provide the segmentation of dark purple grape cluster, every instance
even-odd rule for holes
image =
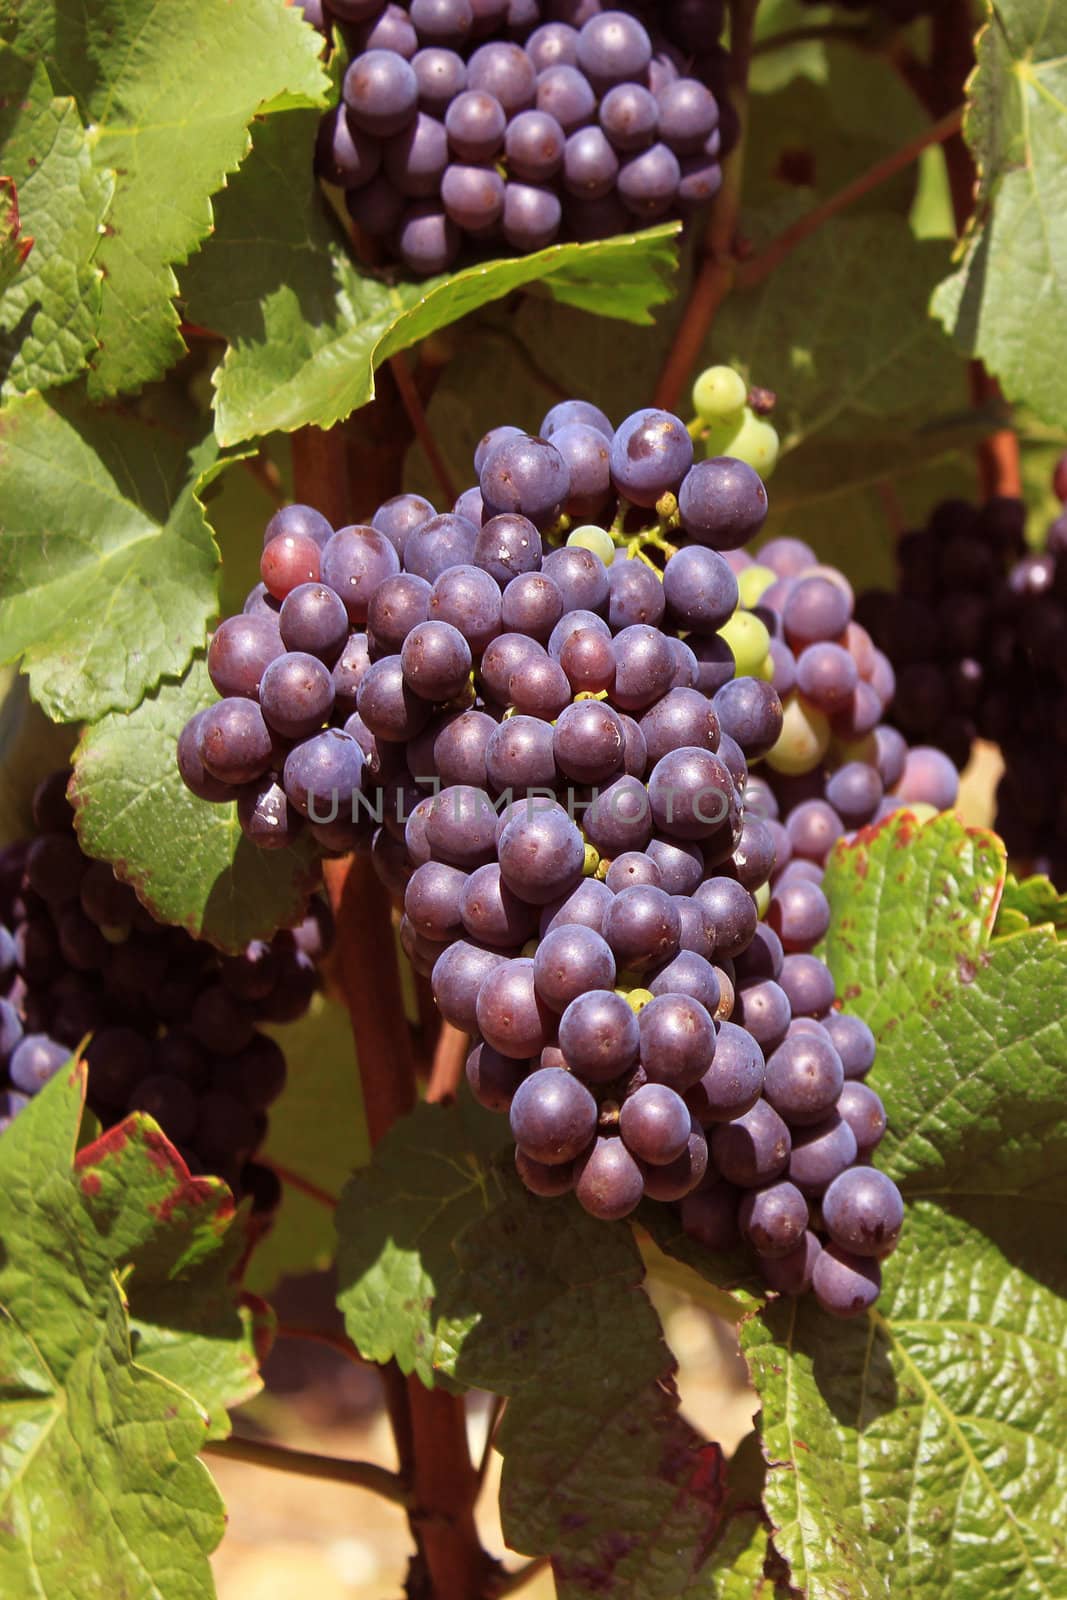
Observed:
[[[1043,552],[1026,552],[1024,503],[1001,496],[978,508],[958,499],[937,505],[924,528],[904,535],[898,546],[899,590],[894,594],[875,590],[860,598],[860,607],[870,632],[893,662],[898,683],[890,718],[906,735],[927,739],[962,769],[978,736],[999,745],[1006,765],[997,790],[996,826],[1012,858],[1050,876],[1060,889],[1067,887],[1067,664],[1062,642],[1067,628],[1067,511],[1052,522]],[[1056,486],[1067,495],[1067,469],[1060,467]]]
[[[323,119],[315,155],[318,176],[342,189],[352,221],[419,277],[445,271],[460,258],[537,251],[561,239],[598,240],[691,212],[713,198],[721,183],[721,160],[736,133],[725,94],[730,58],[717,42],[723,22],[723,0],[669,0],[663,5],[627,3],[611,10],[599,0],[415,0],[405,6],[377,0],[331,0],[325,11],[334,14],[351,48],[340,103]]]
[[[284,1087],[287,1063],[277,1042],[257,1029],[257,1023],[294,1021],[305,1012],[318,985],[317,963],[333,934],[328,908],[319,900],[301,925],[250,945],[238,956],[224,956],[178,927],[159,925],[106,862],[91,860],[80,850],[66,793],[69,770],[44,779],[34,798],[35,837],[0,851],[0,1131],[10,1122],[88,1036],[88,1105],[106,1128],[133,1110],[148,1112],[178,1148],[192,1172],[218,1174],[240,1195],[251,1194],[256,1211],[272,1211],[281,1195],[275,1174],[253,1159],[266,1134],[269,1107]]]
[[[548,411],[536,436],[505,426],[486,434],[474,455],[477,480],[444,515],[412,493],[387,501],[367,524],[334,531],[307,507],[288,507],[267,526],[260,586],[211,639],[207,664],[222,700],[193,718],[180,739],[179,763],[189,787],[206,799],[236,798],[242,827],[258,843],[288,842],[302,826],[328,851],[366,849],[403,908],[400,941],[417,972],[430,977],[441,1014],[473,1039],[466,1077],[478,1102],[510,1116],[521,1180],[538,1195],[573,1193],[593,1216],[625,1217],[645,1198],[683,1204],[684,1225],[709,1244],[746,1239],[775,1287],[814,1293],[836,1315],[858,1314],[878,1293],[878,1258],[894,1246],[901,1221],[899,1195],[867,1162],[885,1124],[879,1099],[864,1083],[874,1043],[863,1023],[837,1010],[832,974],[812,952],[828,921],[812,833],[794,851],[813,860],[780,880],[794,850],[768,787],[748,767],[780,750],[786,730],[774,677],[793,647],[848,633],[852,600],[795,541],[778,547],[791,572],[770,580],[800,597],[787,629],[770,606],[739,611],[739,589],[757,568],[740,550],[764,522],[767,492],[753,468],[729,456],[694,462],[690,430],[670,413],[640,410],[616,428],[588,402],[565,401]],[[769,921],[774,882],[788,914]],[[756,639],[756,674],[742,670]]]

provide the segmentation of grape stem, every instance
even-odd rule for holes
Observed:
[[[205,1453],[298,1476],[336,1482],[368,1490],[401,1505],[410,1505],[409,1493],[399,1475],[373,1463],[296,1450],[275,1444],[234,1436],[227,1439],[208,1442],[203,1448]]]
[[[404,1377],[394,1361],[381,1368],[400,1469],[399,1475],[416,1552],[414,1570],[425,1574],[425,1592],[436,1600],[479,1600],[488,1595],[496,1565],[482,1548],[473,1514],[478,1485],[467,1442],[463,1398],[440,1390],[427,1390],[415,1376]],[[417,1100],[414,1046],[405,1015],[389,897],[367,857],[356,856],[324,861],[323,875],[336,926],[336,973],[350,1017],[370,1141],[375,1147],[395,1123],[413,1110]],[[386,392],[360,414],[361,430],[350,438],[338,428],[323,436],[327,476],[340,493],[356,484],[360,500],[369,499],[372,506],[394,492],[400,461],[396,451],[396,429],[390,395]],[[294,440],[293,463],[296,494],[315,502],[319,481],[306,470],[313,457],[299,433]],[[334,510],[335,527],[350,519],[347,493]],[[354,470],[363,459],[369,467],[364,475]]]
[[[442,1021],[434,1053],[432,1068],[426,1091],[426,1099],[432,1103],[452,1102],[457,1094],[470,1046],[468,1035],[446,1021]]]
[[[295,1172],[271,1160],[270,1165],[275,1174],[282,1183],[302,1193],[324,1207],[332,1211],[336,1210],[338,1202],[337,1197]]]
[[[402,352],[389,358],[389,365],[406,414],[448,508],[453,505],[457,497],[456,488],[429,424],[417,386],[408,365],[406,355]]]
[[[351,1341],[339,1334],[290,1324],[278,1323],[275,1328],[276,1338],[316,1344],[332,1350],[359,1365],[367,1365],[365,1359]]]
[[[735,244],[743,171],[747,120],[748,76],[754,23],[758,0],[730,0],[731,102],[739,120],[737,144],[723,163],[723,183],[714,201],[704,237],[701,262],[689,294],[686,306],[657,385],[654,404],[674,412],[702,351],[715,314],[734,281]]]
[[[868,24],[831,23],[803,25],[785,29],[767,36],[753,44],[751,55],[753,59],[804,43],[845,42],[866,50],[879,51],[879,45]]]
[[[782,260],[830,219],[913,163],[924,150],[933,145],[942,144],[958,132],[962,122],[963,106],[956,107],[891,155],[876,163],[853,181],[800,218],[773,240],[765,250],[737,270],[736,279],[739,286],[749,288],[759,284],[780,264]]]
[[[506,1573],[496,1582],[491,1591],[494,1600],[503,1600],[503,1597],[515,1594],[531,1580],[549,1567],[551,1558],[546,1556],[533,1559],[511,1573]]]

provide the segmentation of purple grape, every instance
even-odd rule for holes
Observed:
[[[597,1115],[596,1103],[589,1091],[571,1074],[560,1069],[544,1068],[531,1073],[518,1088],[512,1101],[509,1115],[512,1134],[520,1151],[544,1165],[557,1165],[573,1160],[583,1152],[595,1135]]]
[[[486,648],[479,665],[479,677],[485,698],[505,706],[508,702],[511,681],[514,675],[529,668],[534,662],[546,659],[546,651],[532,639],[516,633],[499,634]]]
[[[356,57],[344,75],[343,98],[353,124],[362,131],[380,137],[387,137],[400,132],[416,115],[419,91],[417,77],[408,62],[391,50],[375,48]]]
[[[579,1202],[590,1214],[602,1220],[619,1220],[635,1209],[644,1194],[644,1181],[641,1167],[629,1153],[619,1138],[598,1137],[591,1151],[577,1163],[575,1171],[575,1192]]]
[[[655,997],[639,1014],[640,1062],[651,1082],[664,1083],[681,1094],[699,1084],[712,1065],[717,1049],[715,1026],[710,1014],[699,1002],[684,994],[666,994]]]
[[[584,867],[584,846],[581,833],[561,807],[513,817],[500,836],[497,847],[502,876],[511,890],[531,905],[544,905],[572,891],[581,879]]]
[[[663,578],[663,591],[668,610],[679,627],[699,633],[713,633],[729,619],[738,605],[737,579],[724,558],[716,551],[699,545],[682,548],[667,564]]]
[[[496,834],[496,814],[489,796],[483,791],[473,787],[458,785],[443,789],[434,797],[428,811],[425,830],[426,841],[434,857],[470,871],[491,859],[495,852]]]
[[[611,464],[612,478],[619,493],[637,506],[653,507],[665,492],[677,490],[692,468],[693,454],[692,440],[687,430],[678,418],[662,410],[645,409],[634,413],[624,421],[616,432],[611,447]]]
[[[473,11],[470,0],[410,0],[410,19],[421,41],[428,40],[442,42],[461,39],[469,32],[473,24]]]
[[[510,120],[505,137],[505,155],[510,175],[527,182],[542,183],[551,179],[562,165],[566,137],[557,120],[545,112],[527,109]]]
[[[396,550],[387,537],[373,527],[347,526],[333,534],[323,549],[321,561],[321,581],[335,591],[345,606],[350,622],[360,624],[366,623],[370,599],[377,586],[387,578],[399,572],[400,564]]]
[[[640,79],[651,61],[652,47],[648,32],[636,18],[620,11],[606,11],[589,19],[580,30],[577,47],[578,65],[599,90],[624,80]]]
[[[670,897],[661,889],[646,884],[624,889],[616,894],[604,917],[603,935],[613,952],[620,969],[636,973],[661,965],[678,952],[680,929],[679,914]]]
[[[624,852],[611,863],[604,881],[613,894],[617,894],[628,888],[640,886],[652,886],[663,890],[662,874],[647,853],[641,852]]]
[[[349,624],[345,607],[335,592],[323,583],[302,585],[291,591],[282,605],[279,615],[280,638],[286,650],[310,653],[332,666],[348,640]],[[248,618],[249,623],[259,619]]]
[[[271,773],[241,789],[237,798],[237,816],[243,833],[257,846],[264,849],[285,849],[295,842],[303,828],[303,820],[290,803],[283,787]]]
[[[668,212],[676,196],[681,179],[681,170],[677,156],[665,143],[657,142],[647,149],[632,155],[620,167],[617,183],[618,192],[624,206],[641,221],[652,221]]]
[[[563,163],[563,186],[570,195],[590,200],[605,197],[614,189],[619,173],[619,159],[602,129],[596,126],[578,128],[569,134],[566,141]]]
[[[530,660],[510,677],[508,688],[508,699],[517,711],[553,722],[571,700],[571,690],[565,674],[559,664],[543,654]]]
[[[826,933],[830,920],[830,905],[819,885],[799,880],[785,883],[780,882],[776,885],[767,914],[769,924],[779,934],[784,948],[791,952],[811,949]]]
[[[543,69],[537,76],[536,97],[536,109],[552,116],[568,136],[589,121],[595,112],[596,98],[587,80],[575,66],[563,63]]]
[[[614,985],[616,976],[615,961],[609,946],[600,934],[579,923],[555,928],[542,939],[533,958],[534,982],[539,996],[553,1012],[563,1013],[578,996],[592,990],[608,990]]]
[[[614,641],[616,672],[612,698],[617,706],[629,711],[643,710],[667,693],[674,675],[675,662],[666,638],[659,630],[644,624],[634,624],[620,631]]]
[[[553,789],[557,776],[553,747],[553,730],[551,724],[539,718],[516,715],[496,726],[486,746],[486,773],[492,788],[501,793],[510,792],[521,795],[531,789],[538,790]]]
[[[765,1100],[758,1099],[751,1109],[736,1119],[716,1126],[710,1144],[712,1158],[721,1175],[729,1182],[744,1188],[757,1188],[782,1176],[790,1162],[791,1142],[788,1127]]]
[[[415,626],[427,620],[431,587],[424,579],[408,573],[400,573],[385,580],[377,589],[371,599],[368,616],[368,628],[378,648],[391,652],[399,651],[404,641]]]
[[[535,29],[526,42],[525,50],[538,74],[550,67],[561,64],[576,65],[578,36],[576,29],[562,22],[549,22]]]
[[[678,78],[657,95],[660,138],[679,155],[691,155],[701,151],[718,123],[719,111],[714,97],[706,86],[694,78]]]
[[[409,126],[385,142],[383,160],[385,174],[394,187],[408,199],[427,199],[438,194],[449,160],[449,146],[444,124],[421,109]]]
[[[507,1112],[516,1091],[526,1075],[526,1064],[504,1056],[483,1042],[476,1045],[467,1057],[465,1068],[465,1076],[475,1100],[487,1109],[497,1112]]]
[[[835,1011],[823,1019],[823,1024],[841,1058],[846,1080],[862,1079],[873,1065],[876,1049],[875,1038],[869,1026],[860,1018],[846,1013]]]
[[[799,1033],[785,1039],[768,1059],[764,1092],[768,1100],[791,1127],[810,1125],[824,1120],[835,1107],[844,1082],[841,1060],[831,1043],[813,1034]]]
[[[657,574],[642,561],[635,559],[623,559],[619,556],[615,559],[608,570],[609,592],[608,618],[613,630],[618,631],[635,624],[645,624],[655,627],[661,623],[665,609],[665,587]],[[680,641],[668,640],[673,650],[677,651]]]
[[[687,474],[679,489],[678,502],[682,524],[688,534],[700,544],[719,551],[735,550],[747,543],[759,532],[767,513],[767,492],[757,473],[745,463],[728,456],[698,462]]]
[[[822,1249],[813,1264],[811,1275],[812,1289],[821,1308],[828,1313],[840,1318],[856,1317],[867,1311],[877,1299],[881,1288],[881,1273],[878,1261],[853,1255],[833,1243]]]
[[[198,754],[203,767],[209,776],[223,783],[237,785],[253,781],[268,769],[274,752],[271,735],[259,706],[248,699],[229,697],[219,701],[202,713],[198,727]]]
[[[404,911],[415,930],[425,938],[441,942],[463,925],[460,913],[461,895],[467,881],[467,875],[457,868],[435,861],[429,861],[416,868],[406,887],[404,898]]]
[[[508,949],[518,948],[535,933],[538,920],[536,910],[518,897],[503,882],[498,863],[492,862],[477,868],[467,877],[460,896],[459,906],[463,927],[470,938],[481,944]]]
[[[777,693],[771,683],[752,677],[743,677],[721,686],[713,699],[723,733],[736,740],[747,761],[755,761],[772,749],[781,734],[783,723],[783,709]]]
[[[453,49],[431,46],[419,50],[410,60],[418,85],[420,108],[435,117],[442,117],[450,105],[466,87],[467,71],[465,62]]]
[[[582,612],[596,613],[606,608],[609,592],[608,570],[595,552],[576,546],[570,546],[551,551],[544,559],[543,570],[558,586],[563,597],[565,610],[564,623],[570,625],[569,631],[573,631],[574,626],[586,626],[586,619],[575,618],[573,613]]]
[[[553,1035],[556,1020],[535,989],[533,961],[527,957],[503,962],[488,973],[479,991],[476,1003],[476,1019],[479,1032],[489,1045],[510,1058],[521,1059],[537,1055]]]
[[[557,518],[569,492],[569,476],[565,462],[552,445],[540,438],[523,436],[498,445],[486,458],[480,474],[480,488],[485,505],[491,516],[506,513],[517,513],[528,518],[537,527],[543,527]]]
[[[405,639],[399,656],[406,685],[422,699],[435,702],[450,700],[466,686],[472,665],[471,650],[462,634],[448,622],[434,620],[416,624]]]
[[[564,1011],[559,1024],[559,1046],[571,1070],[581,1078],[596,1084],[611,1082],[629,1071],[637,1060],[640,1039],[638,1019],[626,1000],[611,989],[588,991],[573,1000]]]
[[[782,614],[787,641],[793,649],[802,651],[811,644],[839,639],[851,619],[852,607],[850,598],[841,585],[821,576],[812,576],[799,580],[792,589]]]
[[[537,87],[537,73],[533,63],[519,45],[498,41],[493,41],[478,48],[468,61],[468,81],[472,89],[485,92],[496,98],[509,118],[534,104]]]
[[[354,224],[375,238],[383,238],[393,234],[399,224],[405,208],[404,198],[393,186],[385,176],[380,174],[358,190],[345,191],[345,206]]]
[[[627,850],[644,850],[652,834],[652,819],[647,792],[643,783],[633,776],[627,775],[616,780],[600,791],[584,815],[583,826],[587,838],[602,855],[611,858]]]
[[[835,1111],[825,1121],[797,1131],[794,1137],[789,1163],[789,1177],[805,1195],[819,1196],[837,1176],[853,1164],[857,1154],[856,1140],[851,1128]]]
[[[684,947],[669,962],[648,979],[647,986],[654,996],[673,994],[688,995],[699,1002],[713,1016],[721,999],[719,981],[714,968],[709,961],[698,953]]]
[[[360,679],[357,695],[358,714],[377,741],[407,743],[425,727],[431,712],[430,704],[412,692],[405,681],[400,656],[386,656],[371,664]]]
[[[646,1083],[626,1098],[620,1111],[619,1134],[631,1154],[641,1161],[657,1166],[664,1166],[676,1160],[687,1148],[692,1128],[692,1118],[684,1100],[672,1089],[660,1083]]]
[[[579,923],[598,932],[602,932],[604,915],[613,898],[612,893],[603,882],[591,878],[584,878],[573,891],[550,902],[540,911],[539,934],[542,939],[555,928]]]
[[[657,134],[659,114],[656,98],[649,90],[634,82],[616,84],[604,97],[599,108],[600,125],[615,149],[624,152],[640,150],[651,144]]]
[[[829,1010],[835,997],[834,978],[825,963],[809,953],[793,953],[785,958],[779,980],[788,997],[794,1016],[820,1017]]]
[[[563,597],[558,587],[551,578],[540,572],[520,573],[509,581],[504,588],[501,605],[501,621],[503,628],[525,634],[545,644],[563,613]]]
[[[491,229],[503,216],[505,201],[505,182],[492,167],[475,164],[452,164],[444,173],[441,185],[441,198],[446,212],[452,222],[472,235],[479,235]]]
[[[429,501],[415,494],[402,494],[393,497],[383,503],[374,514],[371,525],[377,531],[383,534],[395,548],[399,557],[403,560],[407,540],[410,534],[434,517],[435,509]]]
[[[467,1033],[473,1033],[477,1027],[476,1003],[482,985],[489,973],[501,965],[505,958],[498,953],[461,939],[449,945],[438,958],[433,967],[431,980],[434,999],[443,1017],[454,1026]]]
[[[402,216],[395,235],[396,250],[406,266],[419,277],[443,273],[454,263],[460,247],[460,234],[437,200],[415,202],[408,206]]]
[[[719,720],[706,696],[693,689],[676,688],[670,690],[641,717],[640,726],[645,742],[647,758],[654,765],[681,748],[697,748],[716,753],[720,742]]]
[[[690,896],[698,885],[703,875],[703,859],[698,845],[675,840],[654,837],[648,844],[646,859],[650,860],[658,870],[662,887],[672,896]]]
[[[709,1185],[705,1183],[681,1201],[681,1220],[684,1231],[707,1249],[716,1252],[729,1251],[738,1241],[737,1214],[738,1190],[729,1183],[717,1181]]]
[[[464,517],[450,512],[430,518],[410,534],[405,544],[404,563],[406,570],[416,574],[432,584],[449,568],[459,565],[474,564],[474,553],[478,537],[478,529]]]
[[[764,1188],[748,1191],[742,1198],[739,1206],[738,1219],[742,1234],[759,1256],[766,1258],[775,1258],[787,1255],[801,1245],[809,1219],[808,1204],[801,1192],[787,1180],[780,1180]]]
[[[872,1167],[856,1167],[842,1173],[834,1179],[823,1195],[821,1205],[824,1224],[834,1244],[860,1257],[882,1257],[888,1255],[896,1246],[903,1223],[903,1201],[895,1184],[883,1173]]]
[[[721,758],[709,750],[695,747],[682,747],[662,757],[653,768],[648,781],[648,797],[657,830],[669,837],[684,840],[706,839],[724,824],[731,829],[739,823],[739,802],[733,779]]]
[[[516,1146],[515,1155],[515,1164],[518,1175],[526,1188],[541,1198],[556,1198],[571,1192],[574,1186],[574,1162],[550,1165],[535,1161]]]
[[[296,745],[286,758],[283,776],[284,792],[298,813],[320,823],[356,816],[365,758],[357,740],[341,730],[330,728]]]
[[[300,739],[316,731],[328,718],[333,708],[334,690],[330,669],[318,658],[305,652],[292,651],[277,657],[264,672],[260,690],[260,706],[267,725],[285,739]]]
[[[550,440],[555,432],[565,427],[580,425],[591,427],[610,441],[614,430],[606,414],[590,402],[583,400],[566,400],[552,406],[542,420],[539,431],[540,436]]]
[[[551,188],[509,180],[505,188],[503,219],[503,232],[508,243],[518,252],[527,253],[543,249],[552,244],[558,235],[562,218],[562,208],[559,198]]]

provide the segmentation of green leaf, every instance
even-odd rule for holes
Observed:
[[[14,273],[0,275],[0,370],[3,394],[45,389],[69,381],[83,369],[95,344],[95,327],[100,308],[102,277],[94,259],[101,240],[103,221],[114,190],[114,174],[94,167],[91,141],[70,98],[54,98],[44,65],[31,66],[0,46],[0,169],[17,183],[18,203],[14,213],[15,238],[20,225],[31,238],[13,246]]]
[[[133,707],[164,676],[179,676],[202,641],[215,604],[216,548],[196,493],[216,453],[210,439],[188,455],[181,440],[123,413],[91,409],[69,392],[46,399],[36,394],[14,399],[4,410],[0,440],[0,660],[23,659],[34,697],[53,720],[72,721]]]
[[[1021,881],[1009,872],[1006,880],[998,911],[994,932],[996,936],[1007,936],[1041,924],[1051,924],[1061,938],[1067,935],[1067,895],[1060,893],[1047,877],[1034,875]]]
[[[1062,1250],[1047,1251],[1040,1280],[1021,1268],[1019,1245],[1041,1225],[1039,1211],[1025,1216],[1017,1236],[1003,1249],[965,1218],[925,1201],[910,1205],[902,1245],[886,1266],[883,1296],[876,1310],[858,1323],[836,1323],[810,1301],[776,1301],[741,1334],[763,1404],[763,1446],[768,1465],[765,1504],[775,1528],[774,1544],[790,1565],[792,1582],[813,1600],[883,1600],[898,1594],[925,1600],[948,1594],[955,1600],[1047,1600],[1067,1594],[1067,1459],[1061,1420],[1067,1407],[1067,1281]],[[1062,1230],[1062,1218],[1044,1224]]]
[[[187,719],[217,698],[200,656],[180,683],[165,683],[129,714],[108,714],[88,727],[75,752],[74,794],[79,839],[86,854],[112,862],[119,877],[132,884],[142,901],[163,921],[174,923],[228,951],[239,951],[249,942],[299,920],[318,875],[316,851],[309,842],[276,852],[263,852],[245,838],[238,823],[235,803],[212,804],[196,799],[186,788],[176,768],[176,741]]]
[[[430,1383],[442,1376],[510,1397],[497,1442],[505,1457],[501,1501],[505,1537],[514,1549],[551,1552],[560,1600],[600,1595],[615,1600],[701,1600],[721,1594],[739,1600],[745,1590],[719,1590],[720,1567],[713,1551],[723,1494],[721,1454],[702,1443],[679,1415],[671,1361],[654,1310],[641,1291],[642,1266],[629,1228],[593,1222],[572,1199],[548,1202],[527,1195],[507,1162],[489,1164],[488,1152],[507,1139],[506,1122],[463,1108],[424,1107],[395,1126],[345,1192],[338,1212],[340,1301],[351,1337],[374,1360],[390,1359]]]
[[[979,170],[978,202],[959,267],[936,291],[931,306],[962,351],[983,360],[1011,400],[1024,400],[1049,421],[1067,422],[1067,388],[1056,340],[1048,334],[1067,317],[1067,276],[1065,272],[1067,193],[1067,10],[1040,0],[999,0],[979,38],[964,131]]]
[[[347,1010],[335,1001],[317,994],[307,1015],[296,1023],[265,1028],[285,1051],[288,1070],[286,1088],[272,1107],[268,1134],[258,1158],[275,1168],[283,1184],[283,1200],[265,1238],[256,1247],[243,1279],[247,1288],[267,1295],[283,1276],[325,1270],[333,1259],[337,1239],[332,1210],[300,1186],[302,1182],[329,1196],[338,1196],[352,1171],[365,1165],[370,1155],[360,1082]]]
[[[57,92],[75,97],[82,120],[91,128],[93,159],[98,173],[115,173],[114,200],[96,261],[105,275],[90,393],[97,399],[138,388],[162,374],[185,351],[173,302],[177,288],[174,267],[186,261],[212,229],[212,199],[249,150],[249,122],[272,104],[319,103],[327,90],[316,33],[304,25],[299,8],[267,0],[167,0],[104,0],[89,8],[65,5],[24,8],[16,43],[22,53],[42,58]]]
[[[1067,1023],[1060,1000],[1067,983],[1067,948],[1047,926],[995,941],[991,935],[1005,875],[1004,847],[994,834],[967,829],[949,813],[921,826],[906,811],[861,834],[853,846],[835,849],[826,880],[833,915],[824,950],[846,1007],[866,1018],[880,1045],[872,1080],[886,1104],[889,1123],[879,1162],[911,1195],[1034,1196],[1067,1201]]]
[[[289,431],[310,423],[328,428],[374,397],[374,372],[387,358],[515,288],[542,282],[555,297],[633,322],[650,322],[650,308],[670,298],[667,280],[675,264],[674,224],[594,244],[556,246],[529,256],[487,263],[431,280],[395,283],[361,270],[351,258],[346,239],[309,175],[317,115],[295,110],[257,125],[253,152],[218,203],[214,235],[182,275],[189,319],[225,337],[229,346],[216,378],[216,432],[221,443],[232,443],[277,429]]]
[[[844,1325],[824,1316],[813,1302],[774,1301],[741,1332],[763,1405],[763,1444],[768,1470],[765,1504],[794,1584],[814,1599],[951,1593],[953,1600],[1063,1596],[1067,1460],[1057,1418],[1067,1404],[1062,1214],[1067,1201],[1067,1028],[1062,1015],[1067,953],[1047,925],[1001,939],[992,936],[1006,871],[1001,841],[946,814],[922,826],[903,812],[834,851],[825,881],[833,915],[824,950],[847,1008],[867,1018],[879,1041],[871,1081],[885,1102],[889,1129],[878,1161],[902,1186],[909,1202],[901,1248],[884,1266],[884,1296],[869,1317]]]
[[[162,1164],[158,1130],[144,1118],[128,1122],[122,1189],[107,1154],[88,1148],[72,1168],[84,1089],[84,1068],[61,1071],[0,1139],[0,1421],[0,1593],[48,1600],[82,1600],[89,1594],[153,1595],[159,1600],[199,1600],[214,1593],[207,1557],[223,1533],[223,1507],[207,1471],[194,1457],[209,1433],[210,1413],[226,1386],[221,1351],[206,1375],[199,1370],[207,1345],[190,1343],[179,1369],[191,1392],[139,1363],[123,1287],[151,1310],[157,1295],[176,1292],[182,1273],[196,1287],[208,1277],[210,1253],[226,1249],[222,1212],[209,1213],[222,1186],[181,1176],[171,1150]],[[228,1336],[239,1349],[247,1340],[234,1306]],[[196,1391],[203,1375],[208,1404],[201,1404]],[[221,1327],[203,1329],[213,1341],[223,1337]]]

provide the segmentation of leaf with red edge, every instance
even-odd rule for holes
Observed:
[[[17,275],[34,245],[34,239],[22,233],[16,184],[11,177],[0,177],[0,296],[4,293]]]
[[[208,1437],[223,1430],[222,1401],[249,1388],[248,1364],[231,1353],[249,1339],[248,1326],[228,1289],[233,1212],[221,1185],[193,1179],[147,1117],[134,1117],[74,1158],[85,1092],[85,1066],[63,1068],[0,1137],[0,1587],[0,1594],[71,1600],[91,1594],[152,1595],[157,1600],[190,1600],[213,1593],[208,1557],[224,1530],[223,1506],[206,1469],[194,1458]],[[209,1285],[206,1319],[195,1302]],[[182,1320],[164,1320],[184,1302]]]

